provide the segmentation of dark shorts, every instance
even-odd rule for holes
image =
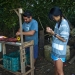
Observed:
[[[35,60],[38,56],[38,45],[34,45],[33,47],[34,51],[33,49],[34,53],[34,58]],[[30,52],[29,48],[30,47],[26,48],[26,54],[29,54]]]

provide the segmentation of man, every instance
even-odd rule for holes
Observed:
[[[34,41],[34,49],[33,47],[34,51],[34,64],[38,56],[38,22],[32,18],[32,16],[31,12],[27,11],[26,12],[25,11],[23,15],[24,23],[22,24],[22,28],[23,32],[22,33],[25,37],[25,41],[35,40]],[[20,29],[16,34],[17,36],[20,35]],[[27,53],[30,51],[27,49],[26,52]]]

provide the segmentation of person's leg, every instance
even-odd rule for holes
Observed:
[[[62,63],[61,59],[57,59],[59,60],[55,61],[56,72],[58,73],[58,75],[64,75],[63,68],[63,61]],[[57,75],[57,74],[56,74],[56,75]]]
[[[33,48],[34,53],[33,51],[34,54],[34,65],[38,56],[38,45],[34,45]],[[26,51],[26,55],[28,56],[27,59],[30,59],[30,50],[29,49],[31,48],[27,47],[25,51]],[[29,60],[28,61],[29,63]]]
[[[54,64],[55,69],[54,67],[55,71],[55,73],[54,71],[55,75],[59,75],[56,68],[55,61],[53,62]]]
[[[34,65],[38,56],[38,45],[35,45],[34,48]]]
[[[53,61],[54,67],[54,75],[59,75],[57,71],[56,65],[56,61],[60,58],[58,58],[52,54],[51,53],[51,57]]]

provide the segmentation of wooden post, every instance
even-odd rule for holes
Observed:
[[[20,47],[20,57],[21,69],[21,73],[25,74],[23,73],[27,72],[25,70],[25,58],[26,60],[25,55],[25,48],[23,49],[21,45]]]
[[[22,13],[22,9],[21,8],[17,9],[19,10],[19,21],[20,27],[20,31],[21,43],[20,49],[20,53],[21,65],[21,73],[23,73],[24,75],[25,71],[25,49],[23,49],[23,40],[22,27],[22,19],[21,15]]]
[[[31,70],[31,75],[34,75],[34,58],[33,54],[34,56],[33,50],[33,46],[30,46],[30,64],[32,71]]]
[[[20,7],[19,10],[19,19],[20,29],[20,33],[21,41],[21,45],[23,45],[23,39],[22,28],[22,16],[21,18],[22,11]]]
[[[3,55],[6,54],[6,50],[5,43],[2,44],[3,48]]]
[[[40,56],[44,56],[44,30],[40,30],[39,41],[39,54]]]

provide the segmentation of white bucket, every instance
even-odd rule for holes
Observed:
[[[45,45],[44,48],[44,53],[45,57],[48,61],[52,62],[51,55],[51,48],[53,48],[49,45]],[[70,48],[67,44],[66,56],[66,61],[70,59]]]
[[[51,48],[53,48],[49,45],[45,45],[44,48],[44,53],[45,59],[51,62],[52,62],[51,55]]]
[[[66,56],[66,60],[69,60],[70,58],[70,46],[67,45]]]

